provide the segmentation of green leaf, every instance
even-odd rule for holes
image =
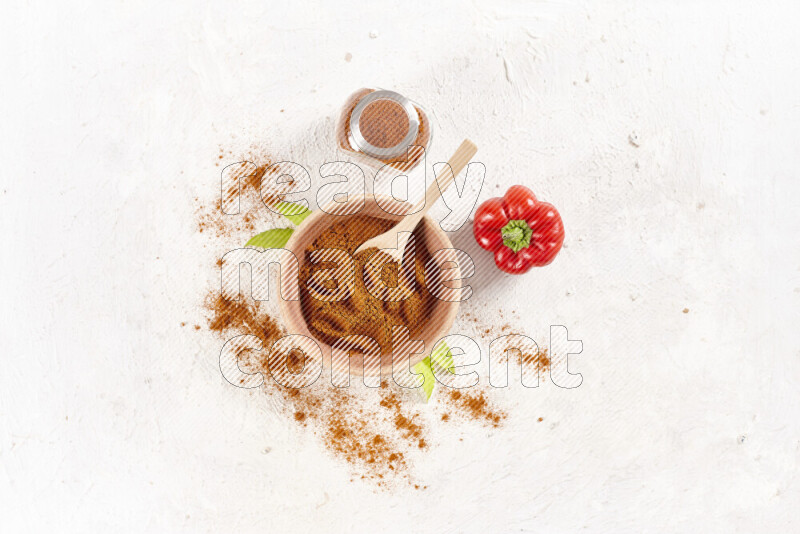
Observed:
[[[272,229],[261,233],[251,238],[245,245],[267,249],[276,248],[282,248],[285,246],[293,232],[293,229],[289,228],[283,228],[279,229]]]
[[[452,374],[455,374],[455,367],[450,348],[445,343],[441,343],[435,347],[431,355],[431,359],[434,366],[440,369],[446,370]]]
[[[307,217],[311,214],[312,210],[309,209],[297,204],[288,202],[279,202],[273,208],[297,226]]]
[[[435,378],[431,366],[431,357],[426,357],[412,368],[412,372],[423,375],[424,381],[422,388],[426,401],[430,399],[435,385]]]
[[[282,248],[288,241],[293,231],[291,228],[281,228],[268,230],[257,235],[250,239],[245,245],[263,248],[267,249],[272,248]],[[274,208],[295,225],[299,225],[312,211],[297,204],[285,202],[279,202]]]
[[[454,375],[455,371],[454,361],[452,357],[451,351],[445,343],[441,343],[433,349],[431,356],[427,357],[412,368],[413,373],[421,374],[425,378],[422,388],[426,401],[430,399],[435,386],[436,379],[434,373],[434,368],[441,370],[446,370]]]

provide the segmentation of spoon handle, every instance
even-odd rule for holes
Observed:
[[[477,151],[477,146],[471,141],[466,138],[461,144],[449,160],[443,171],[440,173],[439,177],[434,179],[430,186],[426,190],[424,199],[414,207],[415,213],[406,217],[398,226],[402,226],[403,230],[409,231],[413,230],[444,192],[453,182],[455,178],[464,168]]]
[[[467,164],[477,151],[476,145],[468,140],[464,140],[448,162],[448,164],[438,179],[434,179],[433,183],[427,188],[424,199],[413,208],[416,212],[406,216],[393,228],[366,241],[357,248],[356,253],[372,248],[391,249],[393,256],[397,262],[403,257],[404,250],[410,235],[425,215],[442,194],[452,183],[455,177]]]
[[[461,172],[471,159],[477,153],[477,147],[471,140],[464,140],[450,159],[439,177],[435,177],[433,182],[426,191],[425,196],[423,214],[428,211],[444,192],[454,181],[455,177]]]

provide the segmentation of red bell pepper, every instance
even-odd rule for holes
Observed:
[[[515,185],[510,188],[502,198],[491,198],[480,205],[475,214],[473,229],[476,240],[481,247],[493,253],[496,264],[502,271],[513,274],[525,273],[535,266],[543,266],[551,263],[562,247],[565,235],[562,220],[556,208],[548,203],[538,201],[531,190],[521,185]]]

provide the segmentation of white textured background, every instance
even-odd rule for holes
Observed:
[[[797,2],[491,2],[365,2],[357,8],[294,2],[70,2],[5,2],[0,24],[2,72],[0,210],[0,355],[0,531],[55,531],[372,532],[739,532],[800,530],[800,262],[798,202],[800,155],[800,71]],[[560,209],[567,228],[567,246],[554,265],[520,278],[485,276],[470,307],[488,320],[501,309],[519,312],[513,324],[545,344],[548,324],[566,324],[585,349],[573,362],[585,381],[577,390],[560,390],[551,384],[501,398],[512,414],[500,431],[464,424],[434,431],[432,450],[413,466],[429,489],[381,491],[359,482],[312,437],[270,413],[264,397],[228,386],[217,371],[218,339],[178,323],[204,324],[197,303],[216,276],[212,265],[222,248],[194,231],[194,197],[213,198],[220,182],[215,160],[221,147],[243,154],[251,143],[312,170],[336,156],[331,136],[334,115],[347,93],[363,85],[395,88],[434,110],[433,161],[443,160],[465,135],[475,140],[488,173],[483,199],[523,182]]]

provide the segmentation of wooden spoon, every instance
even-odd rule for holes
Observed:
[[[477,151],[476,145],[469,140],[464,140],[448,162],[448,164],[438,179],[434,179],[432,184],[426,190],[424,199],[413,208],[411,214],[407,215],[388,231],[366,241],[357,249],[355,253],[372,248],[377,248],[399,264],[402,262],[403,254],[412,232],[445,190],[451,185],[455,178]],[[408,232],[399,237],[398,232]]]

